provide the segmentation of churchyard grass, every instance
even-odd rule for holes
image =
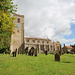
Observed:
[[[69,54],[67,54],[61,55],[60,60],[60,62],[56,62],[54,56],[54,54],[47,54],[49,55],[42,54],[38,54],[38,56],[37,57],[33,56],[29,56],[24,54],[25,55],[20,55],[20,54],[16,56],[18,57],[11,57],[14,55],[3,54],[5,55],[1,54],[0,55],[0,75],[75,75],[75,55]]]

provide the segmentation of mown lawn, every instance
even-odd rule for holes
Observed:
[[[17,55],[17,57],[12,57],[12,55],[4,54],[6,55],[0,54],[0,75],[75,75],[75,55],[67,54],[69,55],[66,54],[61,56],[61,61],[59,62],[55,62],[54,55],[52,54],[48,54],[47,56],[43,54],[39,54],[38,57],[30,56],[26,56],[25,54],[23,55]]]

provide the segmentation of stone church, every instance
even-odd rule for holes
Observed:
[[[13,14],[15,15],[13,16],[17,19],[13,21],[16,25],[16,27],[14,29],[15,33],[12,33],[11,38],[11,43],[10,47],[11,53],[17,49],[18,53],[23,53],[26,47],[28,47],[28,51],[29,50],[33,47],[38,49],[38,53],[41,51],[46,50],[51,52],[52,51],[60,50],[60,43],[58,42],[53,42],[49,39],[47,38],[43,38],[29,37],[23,37],[25,36],[24,33],[25,33],[24,30],[24,15]]]

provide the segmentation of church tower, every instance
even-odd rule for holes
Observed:
[[[24,15],[13,14],[15,15],[13,16],[17,19],[13,21],[15,23],[16,27],[14,28],[14,32],[16,33],[12,33],[11,36],[11,43],[10,47],[11,53],[17,49],[18,51],[18,53],[23,53],[24,49]]]

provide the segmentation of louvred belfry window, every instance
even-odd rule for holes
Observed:
[[[17,22],[20,23],[20,18],[19,19],[18,17]]]

